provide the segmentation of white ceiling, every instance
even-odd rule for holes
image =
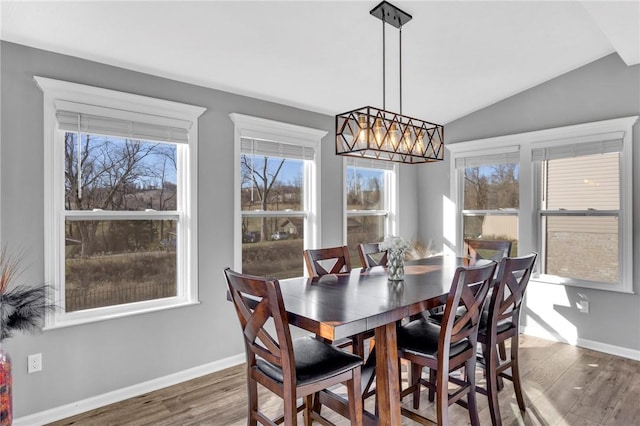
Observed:
[[[0,37],[5,40],[173,79],[260,98],[332,115],[368,105],[382,107],[382,22],[368,14],[379,1],[101,1],[83,2],[61,1],[32,2],[1,0]],[[618,2],[494,1],[405,1],[391,1],[414,18],[403,29],[403,114],[443,124],[617,51],[628,66],[640,63],[640,0]],[[398,112],[398,30],[387,24],[387,109]]]

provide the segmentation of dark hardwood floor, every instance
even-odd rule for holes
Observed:
[[[578,426],[605,425],[640,425],[640,362],[524,335],[520,347],[521,371],[527,409],[525,414],[520,413],[509,381],[505,381],[505,389],[500,392],[500,407],[504,425],[574,425]],[[237,366],[187,382],[156,391],[56,422],[50,425],[246,425],[246,399],[244,366]],[[280,399],[261,388],[260,399],[264,411],[275,416],[281,406]],[[453,425],[469,424],[467,412],[461,406],[450,407]],[[481,425],[491,425],[485,396],[477,394]],[[424,392],[420,412],[435,419],[434,411]],[[349,425],[348,421],[337,416],[327,416],[340,425]],[[413,421],[403,418],[403,424],[414,425]],[[405,403],[408,407],[412,398],[406,397]],[[325,407],[323,414],[332,414]],[[477,379],[482,383],[482,377],[480,372]],[[367,409],[372,410],[370,398]]]

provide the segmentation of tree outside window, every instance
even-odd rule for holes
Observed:
[[[153,211],[175,212],[177,208],[176,161],[176,146],[168,144],[82,133],[66,132],[64,136],[65,176],[65,211],[69,213],[65,219],[65,307],[67,312],[176,296],[176,220],[153,217]],[[145,212],[147,217],[123,219],[105,216],[103,212],[124,212],[128,211]],[[71,214],[83,214],[82,218]]]

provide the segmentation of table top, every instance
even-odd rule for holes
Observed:
[[[385,268],[356,269],[347,274],[333,274],[315,278],[293,278],[281,280],[280,285],[288,318],[290,323],[328,339],[335,340],[370,330],[418,313],[445,303],[455,271],[458,266],[468,266],[468,260],[451,256],[437,256],[406,263],[405,268],[405,280],[398,282],[388,281]]]

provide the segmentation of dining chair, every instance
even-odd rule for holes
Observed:
[[[339,246],[337,247],[315,249],[306,249],[303,253],[309,276],[314,277],[330,274],[347,273],[351,271],[351,266],[349,252],[347,246]]]
[[[498,390],[502,387],[499,378],[505,378],[512,381],[519,408],[523,413],[526,409],[521,387],[518,358],[519,322],[523,298],[538,254],[534,252],[529,255],[521,257],[504,258],[501,262],[498,271],[498,275],[492,287],[492,292],[489,299],[488,309],[484,309],[478,333],[478,342],[482,348],[483,355],[481,365],[484,369],[486,380],[486,388],[477,387],[477,391],[488,396],[489,408],[493,425],[502,425],[498,401]],[[499,344],[503,344],[507,339],[511,339],[510,358],[503,362],[498,358],[496,349]],[[511,376],[505,371],[510,368]]]
[[[371,268],[375,266],[386,266],[387,262],[387,251],[380,248],[381,243],[377,242],[373,243],[361,243],[357,246],[361,264],[363,268]]]
[[[347,273],[351,271],[351,266],[349,252],[347,246],[340,246],[336,247],[315,249],[306,249],[303,253],[309,276],[314,277],[321,277],[325,275],[341,273]],[[373,332],[369,333],[356,335],[333,342],[334,345],[343,348],[352,347],[352,352],[364,358],[365,353],[364,340],[373,336]]]
[[[504,257],[509,257],[512,247],[512,242],[508,240],[496,240],[474,239],[465,239],[466,252],[469,259],[471,259],[475,261],[481,259],[489,259],[499,263]],[[503,342],[499,346],[499,355],[502,360],[507,360],[506,349]],[[497,274],[500,266],[499,264],[495,273]]]
[[[397,327],[398,357],[409,361],[409,387],[401,391],[401,398],[412,393],[414,410],[419,409],[421,385],[435,392],[437,419],[437,425],[449,425],[448,407],[455,402],[468,409],[471,425],[479,425],[476,397],[475,371],[477,335],[482,310],[490,284],[496,270],[496,262],[491,262],[484,266],[462,267],[456,269],[445,306],[443,321],[438,324],[426,318],[421,318]],[[425,425],[432,422],[416,412],[403,407],[402,414]],[[429,374],[429,381],[421,378],[423,368],[428,368],[436,374]],[[462,369],[462,377],[455,377],[450,373]],[[449,383],[457,384],[457,388],[450,394]],[[465,310],[461,315],[457,315],[458,306],[464,306]],[[466,395],[467,402],[461,399]]]
[[[278,280],[241,274],[226,268],[224,272],[230,294],[240,322],[244,339],[247,362],[248,425],[264,424],[271,425],[284,421],[284,425],[297,425],[297,412],[303,409],[305,425],[310,425],[316,420],[325,424],[330,422],[313,409],[313,396],[319,392],[330,392],[326,388],[343,383],[347,389],[349,405],[349,416],[352,425],[361,425],[363,413],[362,400],[360,396],[361,366],[363,362],[360,357],[344,351],[311,336],[305,336],[292,340],[287,316]],[[284,415],[272,422],[259,408],[257,387],[258,383],[281,397],[284,402]],[[299,397],[305,399],[299,408],[296,403]],[[272,327],[267,327],[272,322]]]
[[[495,240],[473,239],[465,239],[466,252],[469,258],[476,260],[481,259],[489,259],[498,262],[503,258],[510,256],[512,246],[512,242],[508,240]]]

